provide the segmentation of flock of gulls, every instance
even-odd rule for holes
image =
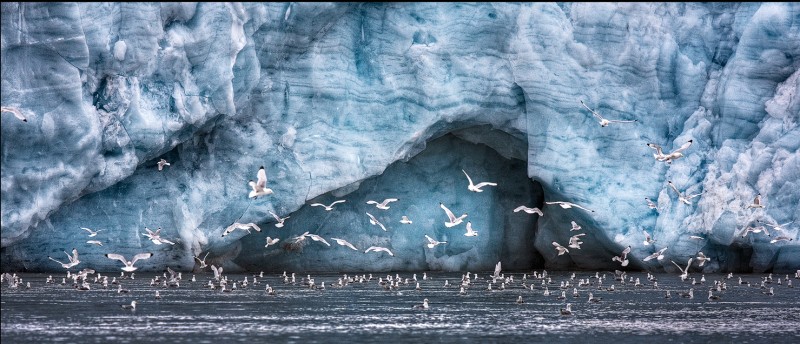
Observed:
[[[513,275],[507,277],[500,273],[499,261],[494,273],[489,279],[487,290],[495,288],[504,289],[514,287],[535,290],[537,284],[545,295],[550,295],[550,285],[554,283],[544,270],[541,274],[523,275],[519,283],[515,283]],[[72,254],[65,252],[68,260],[63,262],[52,257],[47,257],[67,270],[67,276],[61,283],[66,284],[66,278],[71,278],[76,290],[91,290],[89,275],[94,274],[94,270],[88,268],[74,274],[68,270],[80,264],[78,250],[73,247]],[[595,287],[599,290],[614,291],[614,284],[607,288],[602,287],[606,276],[597,275],[576,282],[574,273],[571,279],[560,283],[561,294],[560,299],[566,299],[566,292],[571,289],[575,298],[579,295],[578,287]],[[479,232],[473,228],[466,212],[458,216],[441,201],[439,205],[444,213],[443,222],[447,229],[464,224],[466,237],[477,237]],[[653,143],[646,144],[656,152],[652,155],[655,160],[669,164],[673,161],[682,158],[694,141],[690,140],[673,151],[665,153],[661,146]],[[273,190],[267,186],[267,173],[262,165],[256,174],[256,180],[247,182],[251,189],[247,197],[253,199],[274,194]],[[222,275],[222,268],[210,265],[216,276],[208,284],[211,289],[229,292],[249,285],[247,278],[238,282],[234,281],[230,287],[227,278]],[[738,234],[745,238],[750,233],[763,233],[771,237],[770,228],[773,233],[783,233],[791,222],[779,224],[759,220],[757,226],[749,225]],[[136,262],[154,256],[149,252],[135,254],[129,261],[125,256],[114,253],[104,254],[108,259],[117,260],[123,264],[121,279],[127,271],[132,279]],[[701,267],[711,260],[700,250],[695,256],[689,259],[685,267],[671,261],[681,272],[680,277],[684,282],[688,279],[690,266],[695,262]],[[324,237],[306,232],[300,235],[285,239],[290,248],[307,244],[306,239],[332,246]],[[553,240],[552,244],[558,255],[569,254],[569,249],[581,249],[581,238],[586,233],[578,233],[570,237],[566,246]],[[655,247],[653,253],[642,260],[664,260],[667,247],[655,249],[656,240],[644,229],[642,245]],[[399,290],[401,284],[408,284],[410,279],[387,275],[386,279],[378,278],[378,284],[388,290]],[[220,236],[224,237],[236,230],[261,232],[261,228],[255,223],[243,223],[235,222],[222,231]],[[154,231],[146,227],[143,235],[156,245],[175,245],[174,241],[162,237],[160,227]],[[581,105],[592,113],[602,128],[612,124],[636,123],[636,120],[608,120],[580,100]],[[671,180],[666,184],[674,193],[680,203],[691,205],[694,198],[699,197],[702,193],[690,194],[680,191]],[[467,172],[462,170],[467,180],[467,190],[480,194],[487,187],[496,187],[496,182],[483,182],[475,183]],[[178,287],[182,276],[168,267],[171,276],[164,275],[163,282],[157,277],[152,281],[155,286],[160,282],[166,287]],[[343,287],[350,283],[364,283],[372,280],[372,276],[349,277],[345,275],[330,286]],[[486,281],[466,273],[460,282],[460,292],[462,296],[474,283]],[[374,205],[377,211],[387,210],[399,198],[387,198],[380,201],[368,200],[367,205]],[[577,204],[564,201],[546,201],[545,205],[554,205],[566,209],[578,209],[590,212],[596,212]],[[623,267],[628,266],[631,246],[627,246],[618,255],[610,259]],[[715,281],[709,289],[709,300],[720,299],[712,292],[726,290],[726,281]],[[630,282],[636,287],[645,286],[637,279],[626,282],[626,272],[615,271],[615,279],[623,286]],[[429,249],[448,244],[425,233],[423,244]],[[521,204],[512,211],[543,216],[543,210]],[[103,246],[103,242],[95,238],[101,230],[83,228],[91,239],[88,244]],[[311,203],[311,207],[320,207],[325,211],[334,211],[336,205],[347,201],[342,199],[329,204]],[[371,246],[362,251],[394,255],[390,248],[381,246]],[[370,224],[388,232],[387,227],[369,212],[365,212]],[[312,289],[326,288],[324,282],[318,287],[310,275],[299,284]],[[343,238],[330,237],[335,243],[355,251],[361,250]],[[16,275],[3,274],[12,288],[18,288],[22,282]],[[8,112],[23,121],[27,121],[21,111],[12,107],[3,107],[1,112]],[[765,205],[759,193],[747,208],[763,209]],[[281,229],[290,216],[282,217],[270,211],[275,220],[274,226]],[[109,283],[118,284],[115,278],[110,282],[98,273],[93,281],[107,288]],[[267,236],[265,247],[276,245],[282,239]],[[770,243],[794,240],[784,235],[775,235]],[[290,277],[284,272],[284,283],[295,285],[295,273]],[[202,270],[206,267],[207,252],[204,258],[194,257]],[[157,164],[159,172],[171,164],[165,159],[161,159]],[[658,211],[658,205],[646,196],[647,207]],[[572,315],[571,303],[559,311],[563,315]],[[657,289],[657,283],[654,276],[648,273],[646,279]],[[570,232],[583,229],[578,223],[572,220]],[[429,300],[425,299],[422,303],[414,308],[429,309]],[[414,223],[404,214],[399,222],[406,225]],[[600,302],[601,298],[596,298],[588,291],[588,302]],[[772,282],[771,274],[761,282],[761,288]],[[267,294],[274,295],[274,290],[268,284],[265,289]],[[693,298],[693,289],[690,290],[680,296]],[[137,301],[123,307],[135,310]],[[788,274],[785,279],[787,286],[792,287]],[[705,240],[698,236],[689,236],[694,240]],[[800,278],[799,269],[794,278]],[[521,295],[517,302],[524,302]],[[445,280],[445,287],[449,287],[449,282]],[[778,278],[777,283],[781,285],[782,279]],[[54,283],[50,277],[47,283]],[[665,297],[671,297],[668,290]],[[774,290],[770,287],[770,296]],[[254,276],[253,284],[257,283]]]

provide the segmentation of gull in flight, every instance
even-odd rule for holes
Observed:
[[[299,243],[304,241],[307,235],[308,237],[309,233],[308,231],[307,231],[302,234],[298,236],[292,238],[294,241],[294,243]]]
[[[97,245],[99,246],[103,246],[102,242],[97,240],[90,240],[85,243]]]
[[[495,266],[495,268],[492,276],[491,277],[495,280],[500,278],[502,269],[501,261],[499,261]]]
[[[426,234],[425,236],[429,243],[427,245],[428,248],[433,248],[438,245],[448,243],[445,241],[438,241],[434,239]]]
[[[367,201],[366,204],[375,204],[375,206],[379,209],[385,210],[390,208],[387,203],[398,201],[398,199],[396,198],[388,198],[379,203],[377,201],[371,200]]]
[[[251,234],[250,228],[252,228],[259,232],[261,232],[261,228],[254,223],[248,223],[244,224],[242,223],[236,222],[229,226],[228,226],[222,234],[222,238],[226,236],[232,232],[237,229],[241,229],[246,231]]]
[[[699,267],[703,267],[706,262],[712,260],[706,256],[705,255],[701,250],[699,253],[698,251],[698,255],[696,258],[699,263],[698,264]]]
[[[760,226],[752,227],[754,226],[749,226],[745,228],[744,228],[741,233],[741,237],[746,237],[749,232],[758,233],[762,232],[762,231],[769,236],[771,236],[767,231],[765,227],[764,226]]]
[[[412,222],[407,216],[403,215],[401,220],[400,221],[401,223],[406,224],[412,224]]]
[[[593,110],[586,105],[581,99],[580,103],[588,110],[598,119],[601,126],[601,127],[605,127],[607,126],[611,123],[633,123],[638,121],[636,120],[610,120],[606,119],[594,110]]]
[[[337,238],[330,238],[335,241],[340,245],[345,246],[354,250],[358,251],[358,249],[352,245],[352,244],[347,241],[343,239]]]
[[[284,221],[289,218],[291,217],[289,216],[287,216],[282,218],[276,214],[271,211],[268,212],[275,218],[277,222],[275,225],[275,227],[280,228],[284,227]]]
[[[554,241],[553,240],[552,244],[558,252],[559,257],[565,253],[569,253],[569,250],[563,246]]]
[[[370,224],[379,226],[385,231],[387,231],[386,227],[380,222],[371,214],[367,212],[366,214],[367,214],[370,219]]]
[[[466,176],[468,178],[469,186],[468,184],[468,189],[469,191],[478,192],[483,192],[482,188],[486,186],[497,186],[497,183],[489,182],[482,182],[477,184],[473,184],[473,182],[469,175],[462,169],[462,171]]]
[[[166,160],[162,158],[161,158],[159,162],[157,163],[159,172],[160,171],[162,171],[164,166],[170,166],[170,163]]]
[[[570,237],[568,247],[578,249],[582,248],[579,246],[584,242],[580,241],[579,237],[582,236],[586,235],[585,233],[581,233],[581,234],[574,235]]]
[[[129,261],[125,259],[125,257],[119,254],[109,253],[104,255],[110,259],[115,259],[120,261],[124,263],[126,267],[120,268],[125,272],[134,272],[137,268],[133,266],[138,260],[143,259],[148,259],[154,254],[150,253],[140,253],[135,255],[132,260]]]
[[[372,246],[365,250],[365,253],[372,251],[378,252],[381,251],[387,252],[390,256],[394,256],[394,255],[388,248],[376,246]]]
[[[470,237],[479,235],[478,234],[478,232],[473,229],[471,223],[471,221],[468,221],[466,227],[466,233],[463,235]]]
[[[703,193],[699,193],[688,196],[679,192],[677,188],[675,186],[671,181],[668,181],[668,185],[675,191],[678,196],[680,202],[682,202],[688,205],[692,205],[691,200],[690,202],[691,199],[701,195]]]
[[[653,240],[650,234],[645,230],[643,230],[644,236],[645,234],[645,239],[642,243],[646,246],[652,244],[656,242],[656,240]]]
[[[677,266],[682,273],[680,276],[681,279],[684,280],[688,278],[688,270],[690,267],[693,260],[693,258],[689,258],[687,265],[685,269],[680,267],[678,264],[673,261],[670,261],[676,266]]]
[[[539,216],[543,216],[542,212],[539,208],[535,207],[531,208],[523,205],[519,206],[512,211],[516,212],[523,211],[529,214],[537,213]]]
[[[629,244],[622,252],[620,256],[614,256],[611,261],[619,261],[621,264],[621,266],[627,266],[629,262],[627,258],[627,254],[631,252],[631,247]]]
[[[0,112],[6,112],[11,113],[18,119],[24,122],[27,122],[27,120],[20,110],[14,107],[9,107],[4,106],[0,107]]]
[[[174,245],[175,243],[165,239],[161,238],[160,235],[161,228],[160,227],[154,232],[148,228],[146,226],[145,229],[148,233],[142,233],[143,235],[148,237],[151,241],[157,245],[160,245],[165,243],[167,244]]]
[[[658,251],[644,258],[643,261],[648,261],[654,259],[663,260],[664,256],[664,252],[668,249],[667,248],[666,246]]]
[[[278,238],[274,238],[274,239],[268,236],[266,238],[266,243],[264,247],[268,247],[272,245],[276,244],[281,240]]]
[[[556,204],[560,206],[564,209],[568,209],[573,207],[585,210],[590,212],[594,212],[596,211],[585,208],[573,203],[561,201],[555,201],[551,202],[544,202],[549,205]]]
[[[448,217],[449,221],[445,222],[445,226],[449,228],[457,225],[463,222],[463,219],[467,217],[467,213],[465,213],[458,217],[455,216],[444,204],[440,202],[440,206],[445,212]]]
[[[306,232],[305,236],[307,236],[311,238],[312,240],[324,243],[325,244],[328,246],[331,246],[324,238],[318,235],[314,234],[308,234],[308,232]]]
[[[784,227],[786,226],[794,222],[795,221],[791,221],[783,224],[771,223],[769,223],[758,220],[756,221],[772,228],[776,231],[783,231],[787,228]]]
[[[222,277],[223,267],[216,267],[215,265],[211,265],[211,268],[214,273],[215,278],[216,280],[220,280]]]
[[[49,259],[54,261],[62,265],[63,268],[68,269],[79,264],[80,262],[78,258],[78,254],[77,249],[73,248],[72,253],[72,255],[71,255],[65,251],[65,253],[68,257],[69,261],[69,263],[63,263],[49,256],[48,257]]]
[[[345,200],[338,200],[333,202],[329,205],[325,205],[320,203],[314,203],[309,205],[312,206],[322,206],[327,211],[331,211],[333,210],[333,206],[339,203],[343,203],[347,201]]]
[[[692,144],[694,140],[689,140],[680,147],[667,155],[662,152],[662,147],[656,144],[652,143],[647,143],[647,146],[657,151],[653,155],[656,160],[659,161],[670,163],[674,160],[678,159],[684,156],[682,152],[689,148]]]
[[[571,227],[570,231],[576,231],[581,229],[582,227],[575,222],[576,221],[571,221]]]
[[[649,208],[651,209],[655,209],[657,211],[659,210],[657,204],[650,199],[651,198],[645,197],[645,199]]]
[[[779,241],[791,241],[794,239],[786,236],[778,236],[771,240],[770,243],[775,243]]]
[[[87,230],[85,231],[89,232],[89,237],[93,237],[97,235],[98,233],[99,232],[104,230],[102,229],[100,229],[96,231],[94,231],[88,228],[82,227],[82,229]]]
[[[264,166],[261,166],[257,174],[257,181],[250,180],[248,183],[252,189],[249,194],[248,198],[256,198],[259,196],[268,195],[273,193],[272,189],[266,187],[267,181],[266,173]]]
[[[207,253],[202,260],[197,256],[193,257],[200,263],[200,268],[202,269],[206,267],[207,267],[206,260],[206,259],[210,252],[207,252]]]
[[[764,208],[764,206],[762,203],[761,196],[760,192],[754,199],[752,204],[751,204],[746,208]]]

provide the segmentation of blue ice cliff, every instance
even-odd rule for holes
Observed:
[[[252,270],[333,271],[491,270],[499,260],[505,269],[630,269],[673,272],[700,251],[712,260],[691,271],[782,272],[800,269],[800,6],[796,3],[512,3],[446,4],[424,3],[2,3],[2,107],[19,111],[27,123],[5,110],[2,115],[2,219],[1,268],[5,271],[64,271],[46,256],[65,260],[63,251],[78,249],[82,267],[115,272],[122,264],[103,255],[152,252],[154,257],[136,263],[144,271],[198,269],[197,255],[230,271]],[[272,194],[253,199],[247,197],[260,166],[264,166]],[[668,162],[655,160],[649,142],[670,153],[691,139],[683,157]],[[559,256],[553,241],[566,247],[571,236],[581,233],[582,246]],[[142,235],[147,226],[176,244],[155,244]],[[463,223],[449,228],[442,203],[457,215],[468,213]],[[235,230],[223,237],[224,230],[235,222],[256,224],[262,231]],[[479,192],[468,191],[466,173],[475,181],[497,182]],[[603,126],[581,102],[607,119],[637,121]],[[293,242],[304,231],[324,237],[331,246],[309,239]],[[630,245],[627,267],[611,259]],[[512,211],[519,205],[541,208],[543,215]],[[399,198],[380,210],[366,201]],[[310,204],[347,200],[328,211]],[[555,201],[572,202],[591,211],[545,203]],[[332,237],[349,240],[359,251],[335,244]],[[387,247],[394,253],[363,252],[371,246]],[[447,243],[429,249],[425,235]],[[644,259],[665,246],[665,259]],[[279,229],[271,212],[290,219]],[[698,196],[681,203],[670,181],[681,194]],[[464,236],[467,221],[479,235]],[[82,227],[102,230],[92,239]],[[749,207],[760,193],[763,207]],[[370,224],[370,212],[386,229]],[[157,162],[162,158],[171,164],[158,171]],[[656,242],[644,245],[645,230]],[[264,248],[267,237],[282,240]]]

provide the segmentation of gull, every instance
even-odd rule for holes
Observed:
[[[309,205],[312,206],[322,206],[327,211],[331,211],[333,210],[333,206],[339,203],[343,203],[347,201],[345,200],[338,200],[333,202],[329,205],[325,205],[320,203],[314,203]]]
[[[469,191],[478,192],[483,192],[482,187],[487,186],[497,186],[497,183],[489,182],[482,182],[477,184],[473,184],[473,182],[469,175],[462,169],[462,171],[466,176],[468,178],[469,186],[468,184],[468,189]]]
[[[354,250],[358,251],[358,249],[353,245],[347,241],[343,239],[335,238],[330,238],[335,241],[340,245],[348,247]]]
[[[698,255],[696,258],[698,262],[699,260],[698,266],[701,267],[708,261],[712,260],[704,255],[706,254],[704,254],[701,250],[699,253],[698,251]]]
[[[667,249],[667,247],[664,247],[658,251],[644,258],[643,261],[648,261],[652,259],[654,259],[663,260],[664,256],[663,254]]]
[[[125,264],[125,267],[121,268],[124,272],[131,272],[136,270],[137,268],[133,266],[138,260],[143,259],[148,259],[154,254],[150,253],[140,253],[135,255],[131,261],[126,260],[125,257],[119,254],[112,253],[108,253],[104,255],[110,259],[114,259],[119,260]]]
[[[49,259],[54,261],[62,265],[63,268],[68,269],[79,264],[80,262],[78,258],[78,254],[77,250],[73,247],[72,254],[73,255],[71,255],[65,251],[65,253],[68,257],[69,261],[69,263],[63,263],[49,256],[48,257]]]
[[[471,221],[468,221],[466,226],[466,230],[467,232],[463,235],[470,237],[479,235],[478,234],[478,232],[473,229],[471,223]]]
[[[132,311],[136,309],[136,303],[137,303],[134,299],[129,305],[125,304],[121,305],[121,308],[124,309],[128,310],[132,310]]]
[[[96,231],[94,231],[88,228],[82,227],[80,227],[88,232],[89,232],[89,237],[93,237],[97,235],[98,233],[99,232],[104,230],[102,229],[100,229]]]
[[[20,110],[15,107],[9,107],[4,106],[0,107],[0,112],[6,112],[11,113],[18,119],[24,122],[27,122],[27,120]]]
[[[166,160],[162,158],[157,164],[158,166],[158,170],[161,171],[162,171],[164,166],[170,166],[170,163]]]
[[[445,241],[438,241],[432,238],[426,234],[425,236],[429,243],[427,245],[428,248],[433,248],[438,245],[448,243]]]
[[[278,243],[281,240],[278,238],[274,238],[274,239],[268,236],[266,238],[266,243],[264,247],[266,248],[267,247]]]
[[[554,241],[553,240],[552,244],[558,252],[558,254],[559,256],[564,254],[565,253],[569,253],[569,250],[561,245]]]
[[[206,259],[210,252],[207,252],[203,259],[202,260],[197,256],[193,257],[200,263],[200,268],[202,269],[206,267],[207,267],[206,260]]]
[[[166,243],[172,245],[176,244],[175,243],[165,239],[161,238],[160,235],[161,228],[160,227],[154,232],[148,228],[146,226],[145,229],[148,233],[142,233],[142,235],[147,236],[151,241],[157,245],[160,245]]]
[[[762,231],[769,236],[772,236],[765,230],[767,229],[763,226],[749,226],[745,228],[744,228],[741,233],[741,237],[746,237],[749,232],[758,233],[762,232]]]
[[[649,197],[645,197],[645,199],[649,208],[652,209],[659,210],[657,204],[650,199]]]
[[[367,214],[370,219],[370,224],[379,226],[385,231],[387,231],[386,227],[380,222],[371,214],[367,212],[366,214]]]
[[[646,246],[652,244],[656,242],[656,240],[653,240],[650,234],[645,230],[643,230],[644,236],[645,234],[645,239],[643,243]]]
[[[273,193],[272,189],[266,187],[267,181],[266,173],[264,166],[261,166],[257,174],[257,181],[250,180],[248,183],[252,189],[247,197],[252,198],[256,198],[259,196],[268,195]]]
[[[406,224],[412,224],[412,222],[407,216],[403,215],[401,220],[400,221],[401,223]]]
[[[560,206],[564,209],[568,209],[573,207],[582,209],[587,211],[594,212],[596,211],[585,208],[573,203],[561,201],[555,201],[551,202],[544,202],[549,205],[556,204]]]
[[[449,221],[445,222],[445,226],[449,228],[457,225],[461,223],[462,223],[464,218],[467,217],[467,213],[465,213],[458,217],[455,217],[455,216],[444,204],[440,202],[440,206],[445,212],[448,217]]]
[[[585,233],[581,233],[570,237],[568,247],[578,249],[582,248],[579,246],[584,242],[580,241],[579,237],[582,236],[586,235]]]
[[[298,236],[291,238],[294,239],[294,243],[299,243],[305,240],[306,236],[310,235],[309,234],[309,232],[307,231],[302,234]]]
[[[563,316],[569,316],[573,315],[573,313],[571,309],[571,305],[572,304],[568,303],[566,304],[566,308],[561,308],[560,310],[560,314]]]
[[[376,246],[372,246],[365,250],[365,253],[372,251],[378,252],[381,251],[387,252],[390,256],[394,256],[394,255],[388,248]]]
[[[500,278],[502,269],[501,261],[498,261],[498,262],[495,266],[492,277],[495,280],[499,278]]]
[[[518,297],[518,298],[516,302],[518,304],[523,304],[524,302],[521,295],[519,296]]]
[[[704,238],[703,237],[691,235],[692,236],[689,236],[690,239],[697,240],[704,240]]]
[[[680,202],[682,202],[688,205],[692,205],[692,204],[689,200],[696,197],[701,195],[703,193],[700,193],[688,196],[679,192],[677,188],[675,186],[671,181],[668,181],[668,185],[675,191],[678,196]]]
[[[598,113],[590,108],[581,100],[580,99],[580,103],[594,115],[598,119],[601,126],[601,127],[605,127],[609,125],[611,123],[630,123],[637,122],[637,120],[610,120],[606,119],[603,117]]]
[[[627,258],[627,254],[631,252],[631,246],[629,245],[622,251],[621,256],[616,256],[612,258],[612,261],[619,261],[621,264],[621,266],[627,266],[629,262]]]
[[[662,147],[656,144],[652,143],[647,143],[647,146],[657,151],[653,155],[657,161],[667,162],[668,164],[672,161],[680,158],[684,156],[682,152],[689,148],[692,144],[694,140],[689,140],[680,147],[667,155],[662,152]]]
[[[330,246],[330,244],[322,237],[318,235],[314,234],[305,234],[305,236],[307,236],[311,238],[312,240],[324,243],[325,244],[328,246]],[[308,233],[307,231],[306,233]]]
[[[571,221],[571,227],[570,231],[576,231],[581,229],[582,227],[575,222],[576,221]]]
[[[681,279],[684,280],[687,278],[688,278],[688,271],[690,267],[693,260],[693,258],[689,258],[687,265],[685,269],[680,267],[678,264],[673,261],[670,261],[676,266],[677,266],[682,273],[680,276]]]
[[[539,208],[535,207],[531,208],[523,205],[519,206],[512,211],[516,212],[523,211],[529,214],[537,213],[539,216],[543,216],[542,212]]]
[[[764,208],[764,206],[762,203],[761,198],[761,194],[759,193],[754,199],[752,204],[751,204],[746,208]]]
[[[268,212],[275,218],[277,222],[275,225],[275,227],[280,228],[284,227],[284,221],[289,218],[291,217],[289,216],[287,216],[282,218],[276,214],[271,211]]]
[[[85,243],[97,245],[99,246],[103,246],[102,242],[97,240],[90,240]]]
[[[421,304],[414,305],[414,307],[412,308],[419,309],[429,309],[429,305],[428,303],[429,301],[426,297],[423,301],[423,303]]]
[[[388,199],[384,199],[380,204],[376,201],[372,200],[367,201],[366,204],[375,204],[375,206],[379,209],[385,210],[390,208],[387,203],[398,201],[398,199],[396,198],[386,198]]]
[[[220,280],[222,277],[223,267],[220,266],[219,268],[214,265],[211,265],[211,268],[214,273],[214,277],[216,280]],[[211,281],[208,282],[211,283]]]
[[[227,227],[221,236],[224,237],[235,230],[238,229],[246,230],[249,233],[251,233],[250,228],[252,228],[259,232],[261,231],[261,228],[254,223],[248,223],[244,224],[242,223],[236,222],[231,225]]]
[[[794,222],[795,221],[791,221],[783,224],[769,223],[758,220],[756,221],[770,227],[777,231],[783,231],[786,229],[785,226],[790,224]]]
[[[775,243],[779,241],[791,241],[794,239],[784,236],[778,236],[770,241],[770,243]]]

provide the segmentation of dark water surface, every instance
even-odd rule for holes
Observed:
[[[17,274],[24,280],[21,287],[13,289],[3,282],[0,308],[2,315],[2,343],[217,343],[240,342],[267,343],[348,343],[517,342],[640,343],[645,339],[653,342],[698,343],[800,343],[800,281],[789,275],[796,288],[788,288],[784,275],[774,275],[766,290],[759,287],[766,274],[737,274],[729,281],[724,274],[705,275],[705,285],[691,285],[691,277],[699,280],[703,275],[694,272],[685,283],[675,274],[656,274],[659,289],[655,289],[644,273],[628,273],[626,280],[639,278],[644,286],[636,287],[630,282],[623,285],[609,271],[600,291],[597,285],[577,287],[580,297],[572,297],[573,288],[580,280],[594,276],[594,272],[577,272],[564,300],[559,300],[561,281],[568,281],[572,272],[550,272],[549,296],[544,296],[541,281],[528,274],[527,285],[535,285],[533,290],[521,287],[523,273],[505,273],[505,277],[514,276],[514,283],[499,291],[499,282],[488,292],[489,273],[483,271],[463,296],[458,294],[462,273],[429,272],[427,281],[417,272],[420,292],[413,281],[396,291],[386,291],[377,281],[388,273],[373,273],[373,280],[337,288],[332,286],[343,274],[311,274],[318,286],[325,281],[325,291],[306,289],[300,283],[305,274],[296,274],[297,285],[285,284],[280,274],[266,274],[253,286],[253,274],[226,274],[230,285],[247,277],[250,285],[229,293],[209,289],[207,284],[214,274],[196,274],[196,282],[189,282],[193,274],[185,272],[179,288],[152,287],[150,281],[154,273],[137,273],[134,279],[119,280],[130,293],[118,293],[116,285],[104,290],[100,284],[91,284],[91,291],[74,290],[71,281],[61,285],[63,274],[53,275],[57,284],[45,284],[48,274]],[[715,280],[726,281],[728,290],[713,293],[722,297],[717,301],[708,301],[708,290]],[[573,316],[561,316],[558,310],[572,303]],[[684,298],[677,294],[694,287],[694,299]],[[120,308],[133,300],[138,302],[135,312]],[[425,299],[429,299],[430,308],[426,310],[413,309]],[[588,291],[603,299],[598,303],[588,303]],[[271,297],[265,293],[267,283],[279,294]],[[751,282],[751,286],[739,285],[738,278]],[[774,288],[774,296],[763,294],[770,287]],[[400,273],[401,278],[412,278],[412,273]],[[154,299],[155,291],[159,289],[162,299]],[[519,296],[523,296],[524,304],[515,303]],[[664,298],[666,290],[671,291],[671,299]],[[446,279],[452,287],[443,287]],[[614,283],[615,291],[606,291]]]

